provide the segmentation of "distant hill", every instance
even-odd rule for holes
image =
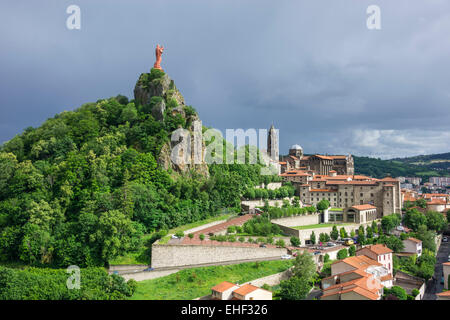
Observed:
[[[383,160],[375,158],[363,157],[354,156],[355,168],[355,172],[361,174],[369,175],[377,178],[381,178],[389,174],[394,177],[403,176],[421,176],[426,182],[430,176],[450,176],[450,153],[441,153],[443,154],[421,155],[412,157],[400,158],[396,158],[388,160]]]

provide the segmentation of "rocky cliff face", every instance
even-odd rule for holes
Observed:
[[[165,73],[153,70],[151,73],[145,73],[141,74],[136,84],[134,91],[135,100],[136,104],[147,105],[151,106],[151,113],[156,120],[161,121],[165,121],[168,114],[175,116],[179,115],[187,121],[189,134],[183,134],[173,139],[162,147],[158,159],[158,164],[166,170],[170,168],[179,173],[185,174],[193,171],[207,177],[209,176],[208,166],[204,161],[203,155],[205,148],[202,138],[202,123],[197,114],[190,109],[185,104],[184,98],[176,87],[173,80]],[[154,97],[161,97],[157,98],[151,99]]]

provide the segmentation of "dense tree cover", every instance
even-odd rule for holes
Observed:
[[[390,214],[392,215],[383,216],[382,220],[381,221],[381,225],[383,229],[386,233],[389,233],[393,231],[396,227],[400,225],[401,221],[401,216],[398,214]]]
[[[397,256],[393,255],[393,266],[396,273],[399,270],[412,275],[423,278],[426,280],[430,279],[434,274],[435,270],[436,258],[433,251],[427,250],[429,249],[424,249],[421,256],[418,259],[416,255],[412,256],[399,258]]]
[[[295,188],[293,187],[291,183],[287,183],[287,184],[281,187],[276,189],[254,188],[250,188],[245,191],[244,196],[245,198],[253,200],[254,199],[280,199],[288,197],[293,197],[295,192]]]
[[[293,205],[292,206],[276,207],[269,207],[267,212],[271,220],[272,219],[301,215],[304,215],[314,213],[317,211],[316,207],[312,206],[308,207],[297,207]]]
[[[348,257],[348,250],[344,248],[340,250],[339,250],[337,254],[337,258],[340,260],[344,259]]]
[[[273,235],[280,235],[282,232],[279,226],[271,223],[269,219],[266,217],[261,216],[257,216],[245,222],[243,226],[243,230],[245,234],[252,235],[266,236]]]
[[[282,300],[301,300],[306,298],[313,285],[313,281],[316,270],[316,266],[313,259],[312,255],[305,251],[296,257],[292,271],[292,277],[287,280],[283,280],[280,284],[281,289],[278,295]]]
[[[404,248],[404,245],[401,239],[395,236],[389,236],[383,235],[377,238],[377,243],[380,244],[384,244],[389,248],[395,252],[402,252]]]
[[[407,300],[407,295],[406,290],[401,287],[397,286],[393,286],[390,288],[384,287],[383,289],[383,293],[385,297],[391,295],[395,296],[398,300]]]
[[[132,295],[136,288],[136,282],[130,279],[127,284],[124,279],[117,275],[110,275],[102,268],[92,268],[80,269],[80,288],[69,289],[67,285],[71,275],[67,273],[65,269],[36,268],[16,269],[4,267],[0,266],[0,300],[73,300],[77,299],[90,300],[111,300],[126,299]]]
[[[224,208],[239,209],[242,193],[248,188],[270,179],[260,175],[260,165],[245,165],[237,164],[209,166],[210,179],[193,172],[183,175],[163,170],[157,162],[162,146],[170,141],[170,132],[179,127],[188,128],[191,119],[173,115],[171,111],[176,105],[172,98],[166,101],[165,121],[157,121],[151,114],[150,109],[163,97],[152,97],[149,105],[137,105],[123,96],[85,104],[75,111],[63,112],[48,120],[38,128],[29,128],[0,147],[0,261],[17,261],[36,266],[66,267],[74,263],[81,267],[106,265],[112,258],[140,247],[141,235],[155,230],[166,229],[193,222],[218,214]],[[187,115],[195,114],[195,109],[186,106],[185,111]]]
[[[394,177],[405,176],[419,176],[423,178],[426,183],[430,176],[450,176],[450,171],[448,168],[448,162],[431,162],[425,163],[422,161],[428,161],[431,159],[423,160],[414,160],[416,157],[407,158],[401,159],[383,160],[375,158],[353,156],[355,167],[355,173],[371,176],[377,178],[383,178],[389,174]],[[443,154],[439,155],[433,155],[448,161],[448,154]],[[421,161],[420,165],[413,163]]]

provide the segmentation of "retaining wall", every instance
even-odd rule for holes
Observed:
[[[152,256],[151,267],[156,268],[186,266],[193,266],[201,264],[215,263],[219,263],[231,261],[280,257],[288,252],[286,248],[271,248],[249,247],[224,246],[206,245],[166,245],[154,244],[152,247]]]
[[[312,214],[308,214],[290,217],[272,219],[271,222],[288,227],[294,227],[298,226],[311,225],[320,223],[320,215],[319,213],[316,213]]]

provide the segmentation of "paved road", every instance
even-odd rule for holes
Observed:
[[[436,257],[437,261],[435,268],[435,272],[434,276],[435,280],[428,280],[426,291],[423,300],[437,300],[436,293],[443,292],[443,284],[441,284],[441,280],[443,272],[443,268],[442,263],[447,261],[450,254],[450,243],[442,242]]]

